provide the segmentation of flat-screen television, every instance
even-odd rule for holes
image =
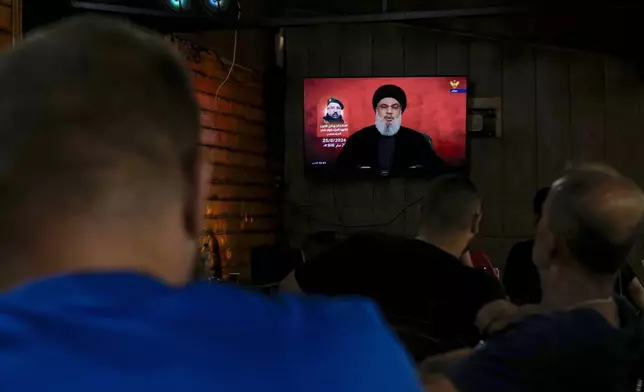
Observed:
[[[304,154],[307,173],[335,177],[355,177],[432,176],[451,171],[463,171],[467,169],[468,147],[466,127],[468,82],[466,77],[382,77],[360,78],[308,78],[304,80]]]

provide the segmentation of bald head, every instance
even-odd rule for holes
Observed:
[[[67,21],[37,33],[0,58],[0,175],[0,216],[4,233],[0,237],[3,241],[24,229],[23,221],[32,227],[34,217],[59,217],[88,214],[98,217],[134,217],[141,212],[158,210],[161,202],[182,193],[186,170],[194,163],[198,133],[198,115],[189,78],[180,59],[163,39],[117,20],[94,17],[82,17]]]
[[[545,207],[546,223],[556,243],[564,244],[571,257],[587,270],[592,273],[600,275],[611,275],[617,272],[624,264],[641,232],[644,219],[644,195],[639,187],[631,180],[622,176],[612,168],[600,165],[588,165],[572,169],[561,178],[554,182]]]

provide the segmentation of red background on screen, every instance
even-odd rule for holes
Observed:
[[[327,99],[333,97],[340,100],[345,106],[343,116],[349,130],[349,135],[367,126],[373,125],[375,121],[375,113],[372,106],[372,97],[377,88],[385,84],[394,84],[403,89],[407,96],[407,107],[402,116],[402,126],[427,134],[432,138],[436,153],[449,164],[458,165],[465,163],[466,155],[466,119],[467,97],[466,93],[451,93],[450,81],[459,81],[458,89],[467,89],[467,80],[463,77],[399,77],[395,78],[325,78],[305,79],[304,86],[305,156],[307,165],[313,162],[322,162],[332,163],[340,152],[341,148],[323,148],[322,139],[317,137],[318,130],[325,112]]]

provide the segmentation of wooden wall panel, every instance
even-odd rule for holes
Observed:
[[[488,236],[501,236],[503,232],[501,215],[502,204],[503,164],[503,148],[501,140],[492,138],[488,139],[475,138],[471,140],[470,148],[471,178],[477,186],[484,201],[484,215],[481,226],[481,235]],[[472,84],[470,98],[487,98],[500,97],[502,92],[502,48],[500,43],[489,41],[479,41],[470,43],[469,68],[469,79]]]
[[[539,49],[536,54],[536,90],[537,136],[537,152],[538,156],[537,167],[537,175],[539,186],[549,185],[563,170],[570,156],[570,98],[568,53],[549,49]]]
[[[288,131],[285,139],[286,147],[286,180],[287,186],[286,190],[287,206],[285,210],[285,221],[287,232],[294,244],[302,243],[302,235],[309,232],[310,219],[301,213],[299,205],[309,205],[310,197],[308,182],[304,175],[303,121],[303,88],[302,79],[308,75],[309,60],[308,56],[310,39],[308,30],[304,28],[290,28],[285,30],[285,52],[286,56],[285,63],[288,70],[287,80],[285,125]]]
[[[605,64],[606,80],[606,121],[605,146],[606,160],[624,174],[634,178],[642,185],[644,170],[640,164],[642,153],[642,129],[639,117],[641,81],[641,75],[633,65],[627,64],[612,58],[608,58]]]
[[[457,75],[468,75],[469,71],[469,41],[461,37],[444,34],[440,34],[437,49],[437,74],[440,75],[450,76]]]
[[[502,138],[503,150],[503,184],[502,189],[503,221],[504,235],[511,237],[524,237],[532,235],[534,219],[532,212],[532,200],[537,189],[537,173],[535,97],[535,60],[533,48],[508,44],[504,46],[503,59],[503,134]]]
[[[437,74],[438,63],[437,44],[438,39],[437,35],[429,33],[423,28],[417,28],[409,27],[404,30],[404,44],[405,76],[433,76]]]
[[[578,162],[587,161],[602,161],[606,158],[604,148],[605,142],[605,77],[604,72],[605,68],[604,59],[598,55],[575,53],[570,55],[570,97],[571,103],[570,107],[571,123],[571,159]]]

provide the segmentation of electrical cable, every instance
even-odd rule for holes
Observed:
[[[301,211],[302,207],[307,207],[305,206],[301,206],[291,201],[286,201],[289,203],[297,210],[299,215],[309,219],[329,226],[342,228],[355,229],[359,229],[374,228],[379,227],[386,226],[392,223],[401,216],[407,211],[411,208],[421,203],[425,199],[423,197],[409,204],[405,207],[399,212],[390,219],[386,221],[380,223],[359,225],[349,225],[342,223],[341,224],[329,222],[311,215],[306,214]]]
[[[219,93],[222,87],[227,83],[231,76],[236,64],[237,49],[238,41],[238,37],[239,31],[237,28],[234,33],[234,37],[233,52],[232,61],[228,72],[225,78],[220,84],[216,90],[214,99],[215,99],[214,107],[215,111],[218,109]],[[241,18],[241,1],[237,1],[238,10],[237,19],[240,20]]]

